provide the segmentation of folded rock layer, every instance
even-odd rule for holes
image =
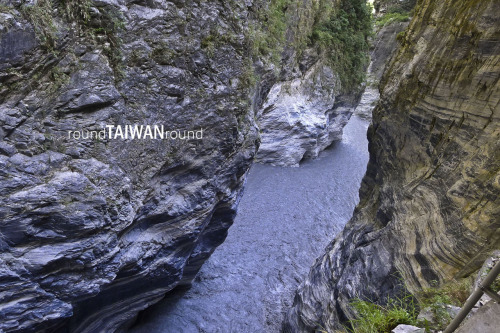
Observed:
[[[345,229],[328,247],[325,254],[315,262],[306,281],[300,287],[284,325],[285,332],[312,332],[316,327],[332,331],[354,316],[348,304],[355,297],[382,303],[390,296],[407,291],[413,293],[425,287],[468,275],[477,270],[490,251],[500,248],[500,6],[499,0],[473,1],[443,1],[423,0],[418,2],[413,19],[405,33],[399,37],[402,47],[386,68],[381,85],[381,100],[373,113],[373,123],[369,130],[370,162],[360,190],[360,202]]]

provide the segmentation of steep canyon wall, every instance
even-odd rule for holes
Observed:
[[[435,283],[441,283],[473,273],[492,250],[500,248],[500,4],[498,0],[476,1],[443,1],[421,0],[416,7],[413,20],[403,35],[398,36],[402,47],[387,67],[380,86],[381,99],[373,114],[373,123],[368,132],[370,160],[360,191],[360,202],[345,229],[328,247],[325,254],[315,262],[306,281],[301,285],[284,326],[286,332],[310,332],[319,327],[332,331],[354,315],[348,303],[356,297],[382,303],[389,297],[407,291],[414,293]]]

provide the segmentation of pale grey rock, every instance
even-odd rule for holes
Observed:
[[[261,143],[257,156],[257,162],[283,166],[298,166],[303,159],[317,157],[320,152],[342,137],[342,130],[352,114],[352,109],[348,107],[334,106],[338,92],[337,84],[337,78],[330,68],[320,62],[313,66],[302,76],[289,81],[279,81],[271,88],[263,105],[258,114],[258,122],[261,134]]]
[[[490,301],[479,309],[475,313],[465,320],[463,324],[454,332],[459,333],[497,333],[500,326],[500,304]]]
[[[425,333],[425,329],[410,325],[401,324],[399,325],[390,332],[394,333]]]
[[[461,308],[453,305],[447,304],[446,303],[445,308],[447,312],[450,316],[452,319],[456,317],[459,312],[460,312]]]
[[[448,304],[444,304],[434,304],[433,306],[437,308],[440,312],[444,310],[445,318],[441,318],[446,322],[439,322],[435,315],[433,310],[430,307],[422,308],[417,317],[417,321],[427,322],[433,327],[438,327],[442,326],[446,327],[456,315],[460,312],[461,308],[459,307]]]
[[[378,83],[374,81],[369,80],[368,84],[365,89],[362,95],[361,99],[359,103],[354,111],[354,114],[364,119],[371,119],[372,111],[378,102],[380,97],[380,93],[379,93],[377,85]]]
[[[433,313],[431,308],[430,307],[426,307],[422,309],[421,309],[417,317],[417,320],[431,323],[435,322],[435,318],[434,313]]]

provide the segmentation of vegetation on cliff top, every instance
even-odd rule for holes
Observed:
[[[281,56],[285,43],[285,34],[287,26],[287,9],[293,0],[271,0],[268,6],[260,8],[256,13],[256,22],[255,22],[249,26],[249,36],[248,36],[253,57],[258,57],[260,56],[269,57],[272,62],[276,64],[281,60]]]
[[[365,0],[341,0],[339,6],[333,10],[327,19],[319,22],[315,25],[311,38],[311,42],[318,43],[322,51],[326,54],[329,64],[332,68],[339,76],[342,91],[345,92],[355,90],[365,79],[366,66],[368,65],[369,58],[368,54],[369,48],[368,38],[372,32],[372,26],[371,9],[368,5]]]
[[[311,8],[304,8],[298,0],[271,0],[268,5],[258,9],[256,13],[256,21],[249,26],[249,40],[253,58],[267,58],[277,65],[281,60],[282,53],[288,42],[294,48],[299,59],[305,48],[318,47],[320,52],[326,59],[328,64],[339,77],[342,92],[349,92],[355,90],[364,81],[366,68],[369,60],[368,52],[369,48],[368,38],[372,32],[372,23],[371,8],[365,0],[341,0],[338,4],[328,0],[313,1]],[[295,26],[293,37],[287,38],[286,32],[291,26]]]
[[[108,58],[117,78],[121,78],[122,55],[120,50],[121,40],[118,36],[118,32],[125,27],[120,13],[101,7],[93,7],[92,1],[88,0],[64,0],[60,1],[48,0],[40,0],[34,3],[24,4],[20,7],[21,14],[32,24],[41,46],[50,52],[57,53],[59,48],[57,36],[58,30],[56,14],[61,12],[61,16],[68,25],[76,24],[76,32],[96,45],[100,45]]]
[[[408,12],[402,13],[398,12],[394,12],[392,13],[388,13],[381,16],[377,18],[375,22],[377,27],[381,28],[387,24],[399,22],[407,22],[411,19]]]
[[[374,7],[377,13],[380,12],[391,13],[400,11],[401,12],[408,12],[414,8],[418,0],[374,0]]]

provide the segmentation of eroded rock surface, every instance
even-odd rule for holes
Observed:
[[[366,119],[371,119],[373,110],[380,98],[379,87],[380,81],[384,70],[392,55],[394,54],[398,47],[397,36],[407,28],[408,23],[404,22],[397,22],[387,24],[381,28],[377,32],[373,42],[373,49],[371,53],[371,61],[367,71],[367,83],[360,100],[356,107],[354,114]]]
[[[338,81],[335,74],[329,67],[320,62],[313,66],[302,76],[288,81],[279,81],[271,88],[262,108],[258,114],[258,123],[261,130],[261,144],[257,156],[257,162],[283,166],[297,166],[302,159],[317,157],[319,153],[334,142],[341,139],[343,129],[353,112],[352,107],[343,105],[334,106],[336,98],[339,94]]]
[[[477,270],[491,251],[500,247],[500,41],[500,8],[498,0],[478,1],[439,1],[425,0],[418,3],[414,17],[402,41],[402,47],[385,71],[381,86],[381,100],[374,112],[372,125],[369,130],[370,162],[360,190],[360,202],[351,221],[313,266],[307,279],[299,289],[284,326],[286,332],[311,332],[318,327],[332,331],[354,315],[348,304],[352,298],[359,297],[383,303],[387,296],[396,295],[406,287],[410,293],[456,277],[464,277]]]
[[[285,85],[306,73],[312,73],[299,90],[309,97],[321,94],[310,105],[325,109],[332,99],[320,100],[331,93],[333,72],[317,66],[318,56],[301,60],[293,46],[278,50],[278,63],[273,63],[271,54],[255,53],[252,44],[257,34],[263,44],[268,37],[262,29],[273,18],[278,26],[285,26],[284,41],[290,43],[310,34],[320,7],[318,0],[292,1],[286,6],[274,7],[273,17],[267,11],[270,1],[132,1],[128,0],[12,1],[0,4],[0,245],[0,330],[26,332],[46,330],[52,332],[112,332],[176,286],[191,282],[202,264],[225,238],[234,216],[246,174],[258,147],[257,115],[274,83]],[[136,125],[164,125],[166,130],[204,130],[203,140],[165,140],[77,139],[67,131],[100,131],[108,125]],[[310,83],[318,75],[323,82]]]
[[[69,1],[70,18],[61,3],[48,1],[2,3],[0,18],[0,166],[0,291],[0,332],[60,331],[65,332],[110,332],[180,283],[190,282],[202,263],[224,239],[233,219],[245,177],[256,150],[257,133],[250,104],[251,88],[241,79],[248,64],[244,26],[233,22],[249,16],[247,6],[241,3],[178,1]],[[68,136],[68,131],[104,129],[106,125],[164,125],[167,130],[204,130],[204,140],[77,140]],[[202,41],[215,34],[230,36],[212,49]]]

